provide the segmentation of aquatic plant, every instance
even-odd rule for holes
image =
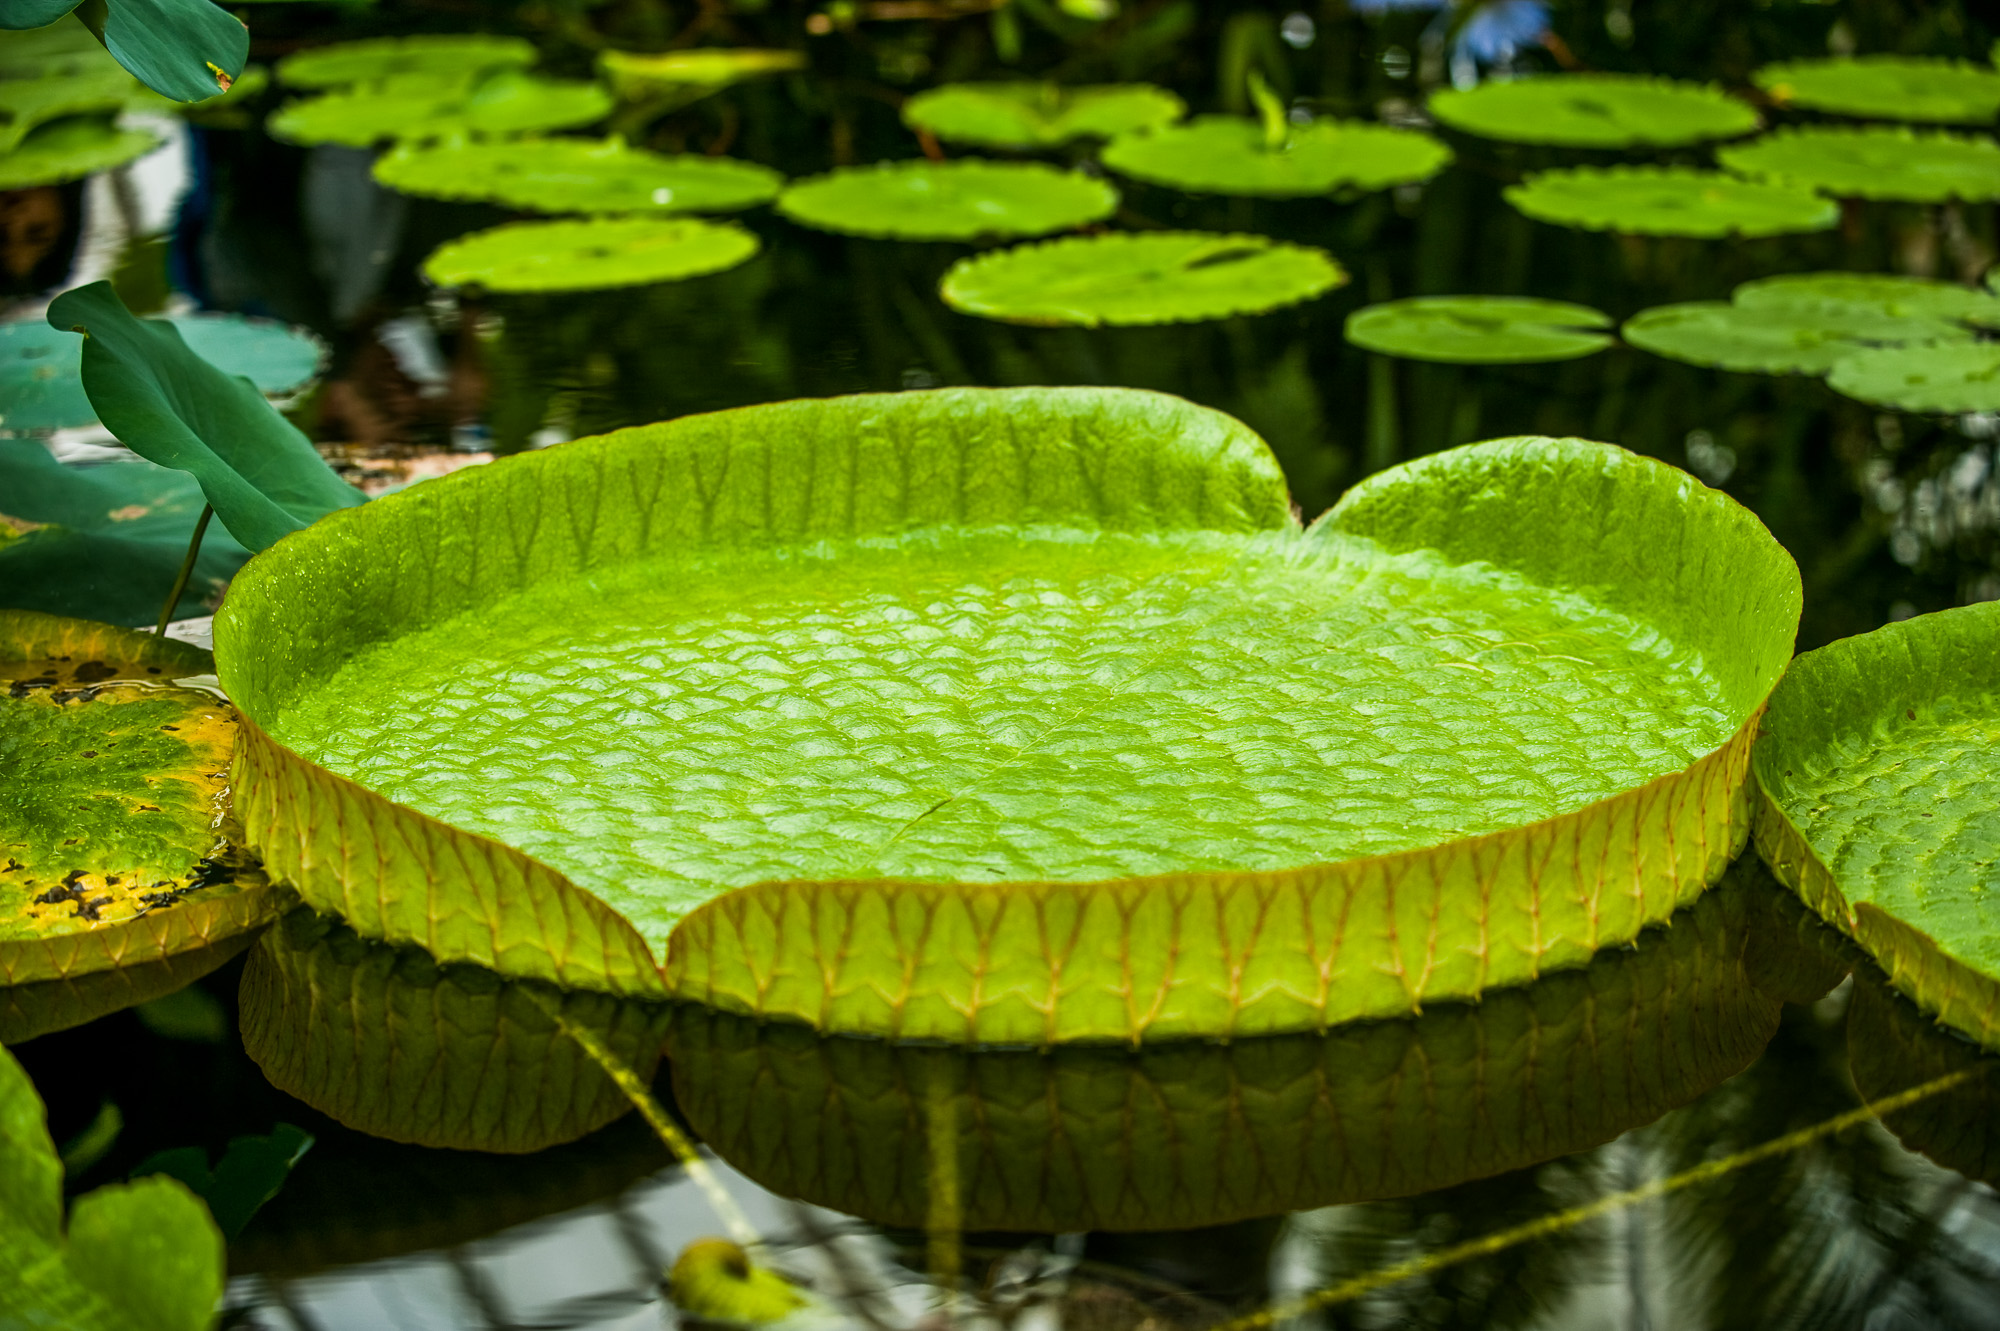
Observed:
[[[772,200],[783,186],[783,177],[769,168],[732,159],[695,154],[663,155],[629,147],[619,139],[554,138],[400,146],[378,158],[373,170],[377,181],[406,194],[460,200],[481,200],[543,213],[667,213],[736,211]]]
[[[248,30],[234,16],[205,0],[106,0],[82,8],[83,24],[119,64],[152,90],[180,102],[200,101],[227,90],[243,68],[248,52]],[[0,29],[25,30],[48,28],[78,9],[80,0],[12,0],[0,15]]]
[[[2000,344],[1984,343],[1927,348],[1891,347],[1860,351],[1839,361],[1828,374],[1829,387],[1858,400],[1902,411],[1947,414],[2000,411]]]
[[[1592,354],[1613,344],[1610,317],[1597,310],[1572,303],[1508,296],[1439,296],[1413,298],[1363,307],[1349,316],[1343,329],[1348,342],[1386,355],[1445,363],[1497,364],[1565,360]]]
[[[1148,325],[1205,320],[1262,312],[1314,298],[1347,282],[1347,273],[1323,250],[1276,241],[1260,235],[1195,232],[1148,232],[1059,239],[970,257],[956,262],[941,280],[940,296],[947,305],[962,312],[1016,323],[1094,327]]]
[[[64,117],[89,114],[115,116],[138,89],[130,75],[109,61],[109,67],[19,79],[0,79],[0,155],[15,150],[29,131],[46,122]]]
[[[1728,174],[1681,167],[1574,168],[1530,173],[1522,184],[1508,187],[1503,196],[1526,216],[1557,225],[1630,234],[1721,238],[1733,235],[1750,238],[1829,229],[1840,217],[1837,205],[1797,186],[1744,180]]]
[[[689,104],[751,78],[802,70],[808,65],[805,52],[785,49],[727,48],[701,48],[652,54],[614,50],[599,53],[597,67],[622,102],[633,104],[633,118],[641,122]]]
[[[1009,82],[952,83],[917,94],[904,103],[900,113],[906,126],[933,134],[943,141],[1028,151],[1051,149],[1080,138],[1106,138],[1170,124],[1185,115],[1186,104],[1174,93],[1150,84],[1064,86],[1051,82]]]
[[[508,68],[488,73],[476,80],[420,73],[393,76],[370,84],[343,88],[288,103],[267,117],[266,127],[273,136],[300,145],[332,144],[365,149],[384,142],[448,140],[457,137],[520,135],[588,125],[602,120],[612,109],[612,96],[597,83],[551,79]]]
[[[1851,116],[1902,121],[1990,124],[2000,111],[2000,71],[1961,60],[1880,54],[1799,60],[1766,65],[1752,72],[1753,81],[1779,104]]]
[[[1440,123],[1469,134],[1509,142],[1579,148],[1671,147],[1740,136],[1755,131],[1761,123],[1755,108],[1711,86],[1648,76],[1583,72],[1488,83],[1466,89],[1445,89],[1432,94],[1426,105]]]
[[[103,119],[68,118],[43,124],[28,133],[12,151],[0,155],[0,189],[12,190],[76,180],[126,164],[160,147],[162,141],[149,131],[120,129]]]
[[[475,287],[496,292],[570,291],[619,287],[686,279],[732,268],[758,253],[758,237],[739,225],[683,218],[600,217],[583,220],[511,223],[470,234],[443,245],[426,259],[422,270],[431,281],[446,287]]]
[[[1720,149],[1716,159],[1724,168],[1749,177],[1780,180],[1808,187],[1835,197],[1939,203],[1954,199],[1973,203],[2000,199],[2000,146],[1993,139],[1939,132],[1920,132],[1901,127],[1814,127],[1790,127],[1757,140]]]
[[[1187,191],[1265,197],[1309,197],[1349,189],[1371,191],[1428,180],[1452,162],[1452,151],[1436,138],[1418,131],[1357,121],[1323,120],[1288,126],[1274,140],[1270,124],[1241,116],[1211,116],[1114,138],[1100,154],[1105,167],[1132,178]]]
[[[505,69],[525,69],[536,64],[540,56],[533,44],[521,38],[479,33],[452,33],[373,38],[310,47],[287,55],[275,67],[281,83],[294,88],[323,90],[413,76],[472,81],[482,74]]]
[[[841,170],[791,183],[778,198],[777,209],[793,221],[816,229],[863,236],[916,240],[963,240],[1036,236],[1083,226],[1110,216],[1118,208],[1118,192],[1103,180],[1041,164],[961,159],[947,162],[897,161]]]

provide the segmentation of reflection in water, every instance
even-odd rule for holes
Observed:
[[[2000,1187],[2000,1057],[1984,1052],[1961,1036],[1931,1021],[1871,967],[1857,970],[1848,1023],[1849,1063],[1856,1087],[1865,1098],[1876,1101],[1912,1085],[1957,1072],[1973,1073],[1967,1083],[1885,1118],[1887,1125],[1906,1146],[1972,1179]]]

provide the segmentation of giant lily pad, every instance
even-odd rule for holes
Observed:
[[[280,81],[297,88],[326,89],[414,75],[469,80],[497,69],[523,69],[536,63],[539,54],[531,43],[521,38],[483,34],[444,34],[378,38],[332,44],[295,52],[279,62],[275,70]]]
[[[1746,176],[1787,181],[1839,197],[1940,203],[1952,199],[1983,203],[2000,197],[2000,145],[1988,138],[1886,127],[1810,127],[1783,130],[1752,142],[1723,149],[1717,155],[1722,167]]]
[[[272,895],[260,870],[247,861],[226,817],[235,714],[208,691],[172,685],[173,678],[207,671],[207,655],[181,644],[103,625],[20,611],[0,611],[0,747],[8,776],[0,799],[0,982],[12,984],[68,977],[198,949],[265,922]]]
[[[1427,106],[1439,122],[1466,133],[1509,142],[1584,148],[1670,147],[1739,136],[1759,128],[1756,109],[1711,86],[1644,76],[1597,73],[1577,73],[1482,84],[1471,89],[1446,89],[1431,95]]]
[[[904,103],[901,114],[906,125],[932,133],[944,141],[1029,151],[1053,148],[1080,137],[1106,138],[1165,125],[1179,120],[1187,108],[1178,96],[1164,89],[1144,83],[1066,87],[1050,82],[953,83],[918,94]]]
[[[1129,1050],[962,1051],[820,1036],[805,1028],[679,1006],[667,1037],[676,1103],[707,1146],[765,1188],[879,1223],[923,1227],[934,1200],[940,1138],[954,1147],[960,1218],[965,1229],[1047,1233],[1182,1229],[1448,1187],[1594,1146],[1696,1097],[1753,1062],[1776,1028],[1781,1001],[1758,990],[1746,973],[1744,940],[1762,884],[1727,882],[1627,949],[1603,952],[1589,966],[1472,1003],[1439,1005],[1410,1020],[1363,1023],[1332,1032]]]
[[[1756,845],[1779,878],[1882,965],[1891,984],[1940,1021],[1990,1049],[2000,1049],[2000,793],[1991,759],[2000,738],[2000,602],[1987,602],[1908,619],[1806,654],[1795,662],[1772,699],[1753,764],[1764,799],[1756,824]]]
[[[1554,225],[1635,234],[1720,238],[1728,236],[1761,237],[1829,229],[1839,220],[1838,205],[1797,186],[1743,180],[1727,174],[1680,167],[1629,167],[1576,168],[1535,173],[1504,191],[1504,197],[1525,215]]]
[[[1800,60],[1763,66],[1753,73],[1754,82],[1780,104],[1867,118],[1927,122],[1990,123],[2000,111],[2000,71],[1963,60],[1885,55]]]
[[[1703,892],[1747,834],[1746,753],[1763,699],[1788,657],[1800,600],[1796,568],[1750,514],[1671,468],[1602,444],[1533,438],[1471,446],[1377,474],[1308,532],[1296,524],[1275,459],[1234,420],[1162,395],[1114,389],[942,390],[778,404],[685,418],[469,470],[330,518],[245,567],[216,621],[220,675],[246,716],[236,772],[239,812],[275,872],[368,936],[571,987],[679,995],[727,1009],[891,1036],[1026,1043],[1294,1031],[1476,995],[1587,961]]]
[[[1263,312],[1320,295],[1347,282],[1347,273],[1324,251],[1254,235],[1193,232],[1154,232],[1069,238],[961,259],[946,273],[939,292],[946,304],[965,313],[1027,324],[1097,326],[1188,322]]]
[[[1986,343],[1927,348],[1897,347],[1862,351],[1842,359],[1828,375],[1828,385],[1848,397],[1902,411],[1949,414],[2000,411],[2000,344]]]
[[[1001,163],[966,159],[947,162],[903,161],[839,170],[793,183],[780,196],[776,207],[793,221],[817,229],[865,236],[928,240],[962,240],[1035,236],[1101,221],[1117,209],[1119,193],[1104,181],[1037,163]]]
[[[668,156],[630,148],[617,138],[598,141],[564,138],[400,147],[378,159],[373,172],[380,182],[405,193],[458,200],[485,200],[516,208],[549,213],[666,213],[735,211],[771,200],[783,186],[783,177],[769,168],[730,159],[690,154]]]
[[[69,1029],[179,991],[237,956],[254,941],[255,934],[239,933],[202,948],[68,977],[11,985],[0,985],[0,1045],[12,1046],[61,1030]]]
[[[1418,131],[1356,121],[1319,121],[1292,127],[1277,146],[1270,145],[1266,128],[1248,117],[1200,116],[1185,124],[1120,136],[1104,148],[1104,165],[1129,177],[1188,191],[1267,197],[1303,197],[1328,194],[1341,189],[1376,190],[1427,180],[1452,162],[1452,151],[1440,141]]]
[[[1349,316],[1344,329],[1348,342],[1387,355],[1437,362],[1501,364],[1572,359],[1594,353],[1612,344],[1609,317],[1592,308],[1568,303],[1517,297],[1475,296],[1418,297],[1366,307]]]
[[[295,101],[273,113],[266,123],[273,136],[301,145],[332,144],[363,148],[390,141],[448,139],[458,136],[503,136],[582,126],[601,120],[612,108],[611,96],[596,83],[544,78],[509,69],[492,74],[475,83],[423,74],[404,75]]]
[[[28,133],[12,151],[0,155],[0,189],[10,190],[77,180],[126,164],[160,147],[163,141],[149,131],[120,129],[104,118],[72,117],[44,123]]]
[[[681,218],[596,218],[588,220],[514,223],[477,232],[441,247],[424,262],[424,273],[432,281],[447,287],[475,286],[498,292],[556,291],[607,288],[686,279],[732,268],[752,257],[760,247],[756,236],[738,225]]]

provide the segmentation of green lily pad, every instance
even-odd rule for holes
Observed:
[[[2000,199],[2000,146],[1991,139],[1937,132],[1920,132],[1900,127],[1810,127],[1785,129],[1750,143],[1723,148],[1717,155],[1722,167],[1746,176],[1785,181],[1837,197],[1941,203],[1954,198],[1974,203]]]
[[[12,152],[34,127],[62,117],[95,113],[115,115],[139,89],[131,76],[114,64],[108,67],[33,78],[0,80],[0,154]]]
[[[1353,344],[1388,355],[1435,362],[1501,364],[1564,360],[1589,355],[1613,344],[1609,316],[1589,307],[1562,302],[1516,297],[1476,296],[1417,297],[1365,307],[1348,317],[1344,336]]]
[[[82,22],[72,14],[22,30],[0,30],[0,80],[31,80],[69,76],[95,77],[123,69]]]
[[[424,275],[446,288],[472,286],[498,292],[564,291],[611,288],[685,279],[731,269],[755,255],[760,247],[756,235],[737,225],[684,218],[595,218],[586,220],[514,223],[477,232],[442,246],[424,262]]]
[[[1937,318],[1899,316],[1853,306],[1750,305],[1715,302],[1688,302],[1645,310],[1626,323],[1621,332],[1629,344],[1671,359],[1739,372],[1825,375],[1844,358],[1865,347],[1920,346],[1933,355],[1952,343],[1971,343],[1974,334],[1961,325]]]
[[[255,939],[251,933],[239,933],[210,945],[145,961],[68,977],[0,986],[0,1045],[14,1046],[53,1032],[70,1029],[181,990],[239,955]]]
[[[1879,273],[1815,272],[1772,276],[1743,283],[1732,294],[1732,303],[1745,308],[1783,308],[1818,311],[1836,315],[1852,313],[1959,321],[1981,326],[2000,326],[2000,300],[1989,292],[1945,281]]]
[[[1053,148],[1081,137],[1106,138],[1165,125],[1181,119],[1187,109],[1179,97],[1163,88],[1144,83],[1066,87],[1050,82],[951,83],[916,95],[904,103],[901,115],[906,126],[930,132],[943,141],[1028,151]]]
[[[736,211],[775,199],[785,180],[779,173],[756,164],[695,154],[668,156],[631,148],[615,138],[599,141],[565,138],[484,143],[453,143],[429,147],[401,146],[380,158],[373,169],[377,180],[404,193],[458,200],[484,200],[515,208],[551,213],[668,213]]]
[[[777,208],[794,222],[816,229],[865,236],[917,240],[963,240],[1035,236],[1083,226],[1110,216],[1118,207],[1119,193],[1106,182],[1039,163],[1008,163],[963,159],[948,162],[900,161],[839,170],[793,183],[778,197]]]
[[[1309,532],[1297,526],[1276,460],[1240,423],[1172,397],[1115,388],[906,392],[745,408],[645,427],[460,473],[331,518],[246,565],[216,621],[220,676],[246,717],[236,773],[239,811],[275,873],[368,936],[571,987],[666,994],[840,1031],[1027,1044],[1315,1029],[1525,982],[1627,940],[1705,890],[1746,834],[1740,784],[1758,709],[1788,657],[1800,600],[1795,566],[1750,514],[1676,470],[1605,445],[1534,438],[1470,446],[1372,476]]]
[[[1323,120],[1291,127],[1281,147],[1267,147],[1265,127],[1248,117],[1200,116],[1185,124],[1119,136],[1101,154],[1105,166],[1129,177],[1186,191],[1264,197],[1309,197],[1346,189],[1370,191],[1427,180],[1453,161],[1452,151],[1438,139],[1418,131],[1356,121]]]
[[[1634,234],[1721,238],[1734,235],[1751,238],[1830,229],[1840,218],[1836,203],[1796,186],[1743,180],[1727,174],[1679,167],[1578,168],[1532,173],[1523,184],[1506,188],[1503,196],[1526,216],[1560,226]]]
[[[159,148],[163,141],[149,131],[119,129],[106,120],[86,117],[70,117],[43,124],[28,133],[12,151],[0,155],[0,189],[20,189],[80,179],[121,166]]]
[[[596,83],[543,78],[506,68],[475,83],[424,74],[400,75],[375,84],[346,88],[295,101],[274,112],[266,122],[272,136],[300,145],[333,144],[361,148],[398,140],[447,140],[455,137],[527,134],[586,125],[602,120],[612,108],[612,96]]]
[[[1752,80],[1779,104],[1860,117],[1901,121],[1989,124],[2000,111],[2000,71],[1963,60],[1887,55],[1799,60],[1768,65],[1754,71]]]
[[[805,52],[791,49],[706,48],[651,54],[607,50],[598,56],[598,69],[621,100],[644,103],[659,114],[689,104],[750,78],[803,70],[809,63]]]
[[[1605,1141],[1701,1094],[1753,1062],[1776,1028],[1781,1002],[1754,986],[1743,962],[1759,884],[1725,881],[1672,920],[1581,968],[1469,1004],[1440,1004],[1409,1020],[1356,1024],[1326,1034],[1178,1043],[1164,1047],[979,1053],[819,1036],[809,1028],[678,1006],[667,1039],[675,1102],[699,1138],[731,1166],[772,1191],[882,1224],[923,1228],[930,1207],[939,1127],[955,1146],[961,1222],[966,1229],[1043,1233],[1185,1229],[1352,1202],[1421,1193],[1524,1167]],[[1193,1152],[1159,1148],[1167,1142],[1201,1143]]]
[[[260,870],[246,858],[226,814],[236,715],[209,691],[173,685],[173,678],[207,672],[207,653],[129,630],[21,611],[0,611],[0,750],[9,779],[0,795],[0,981],[12,984],[69,977],[195,950],[265,922],[272,895]]]
[[[1842,394],[1869,403],[1909,412],[1951,414],[2000,411],[2000,343],[1985,343],[1927,348],[1898,347],[1864,351],[1843,358],[1828,375],[1828,385]]]
[[[275,70],[280,81],[289,86],[308,89],[327,89],[415,75],[436,78],[474,79],[481,74],[500,69],[526,69],[539,59],[535,47],[525,39],[487,34],[443,34],[379,38],[331,44],[296,52],[280,60]]]
[[[158,1177],[101,1187],[76,1199],[64,1217],[63,1168],[47,1128],[46,1113],[31,1081],[13,1056],[0,1049],[0,1280],[6,1285],[8,1320],[21,1327],[59,1327],[66,1331],[207,1331],[214,1323],[225,1280],[224,1242],[204,1205],[179,1181]]]
[[[2000,788],[1990,759],[2000,741],[2000,602],[1987,602],[1917,617],[1807,653],[1795,661],[1771,701],[1752,763],[1764,797],[1755,826],[1756,845],[1776,875],[1826,920],[1855,940],[1883,969],[1892,985],[1934,1018],[1990,1049],[2000,1049],[2000,817]]]
[[[1516,143],[1586,148],[1672,147],[1740,136],[1760,127],[1756,109],[1713,86],[1647,76],[1598,73],[1575,73],[1480,84],[1470,89],[1446,89],[1433,94],[1427,103],[1431,114],[1442,124],[1472,135]]]
[[[1343,268],[1322,250],[1275,241],[1260,235],[1189,232],[1151,232],[1140,234],[1114,233],[1027,245],[959,260],[945,275],[939,293],[946,304],[965,313],[1025,324],[1095,326],[1155,325],[1260,313],[1321,295],[1349,280]]]

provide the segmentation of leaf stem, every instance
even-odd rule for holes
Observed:
[[[190,582],[206,529],[213,515],[212,505],[205,504],[196,524],[185,556],[172,589],[162,609],[156,629],[156,636],[164,638],[167,626],[178,603]]]

